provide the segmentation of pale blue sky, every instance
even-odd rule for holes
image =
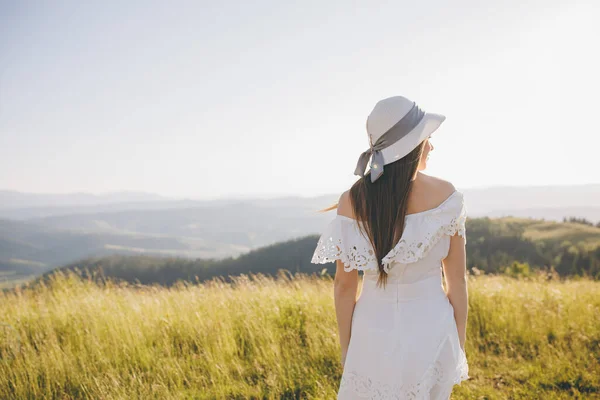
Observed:
[[[368,148],[365,118],[380,98],[401,94],[415,100],[425,110],[447,115],[447,119],[432,140],[434,147],[426,173],[442,177],[463,188],[502,185],[575,184],[600,182],[598,162],[600,89],[598,46],[600,6],[597,1],[378,1],[344,2],[332,1],[166,2],[162,1],[30,2],[0,2],[0,189],[47,193],[137,191],[207,199],[229,196],[319,195],[344,191],[358,178],[352,174],[360,153]]]

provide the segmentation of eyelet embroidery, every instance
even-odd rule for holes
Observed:
[[[347,273],[353,269],[362,270],[377,269],[376,259],[372,249],[360,244],[350,246],[346,249],[343,249],[343,244],[341,239],[330,236],[326,238],[320,239],[317,245],[317,249],[311,261],[313,263],[321,263],[333,262],[339,258],[344,264],[344,269]]]
[[[425,212],[413,215],[419,219],[415,222],[409,215],[402,238],[390,252],[382,260],[384,270],[388,273],[395,262],[403,264],[413,263],[426,256],[430,251],[445,234],[451,236],[457,233],[464,238],[466,244],[466,231],[465,227],[467,214],[462,193],[457,192],[456,203],[451,200],[444,203],[430,212]],[[331,262],[340,259],[344,266],[344,270],[348,272],[354,269],[361,270],[378,270],[378,264],[374,253],[368,239],[363,236],[354,220],[335,217],[327,227],[319,239],[314,253],[311,262],[321,264]],[[411,230],[410,223],[418,224],[416,232]],[[354,232],[343,232],[348,229],[354,229]]]
[[[429,393],[436,385],[446,381],[446,373],[443,369],[440,362],[436,361],[429,368],[424,379],[416,384],[411,385],[391,384],[387,384],[371,378],[362,376],[353,371],[343,374],[340,382],[339,393],[349,392],[371,400],[385,400],[389,399],[406,400],[420,400],[429,399]],[[468,368],[465,363],[464,366],[460,366],[455,378],[451,380],[453,385],[458,384],[465,380],[469,379],[468,372]]]
[[[392,250],[383,259],[384,268],[395,261],[404,264],[412,263],[424,258],[439,240],[445,235],[451,236],[457,233],[464,238],[466,244],[466,231],[465,227],[467,215],[466,210],[461,200],[461,207],[458,215],[453,217],[449,221],[446,210],[436,210],[428,216],[427,221],[428,225],[432,228],[424,232],[424,236],[415,241],[415,238],[402,238]],[[423,230],[419,233],[423,234]]]
[[[438,384],[443,383],[450,382],[454,385],[459,384],[465,380],[470,379],[468,364],[465,353],[460,348],[460,356],[454,375],[444,369],[440,361],[437,360],[428,367],[422,378],[415,384],[398,383],[394,384],[387,384],[378,380],[360,374],[355,370],[343,372],[338,392],[341,393],[347,392],[358,395],[370,400],[384,400],[388,399],[407,400],[422,400],[429,399],[431,390]],[[442,345],[447,337],[442,340]]]

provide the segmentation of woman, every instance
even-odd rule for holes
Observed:
[[[446,118],[442,115],[423,112],[413,101],[401,96],[394,96],[378,102],[368,117],[366,125],[371,149],[361,154],[355,173],[361,177],[349,190],[341,195],[338,203],[329,209],[337,208],[337,215],[328,225],[319,240],[312,259],[313,263],[336,262],[334,295],[339,334],[343,371],[337,399],[449,399],[453,386],[469,378],[467,359],[464,351],[467,316],[466,241],[465,232],[466,210],[462,193],[449,182],[420,172],[425,169],[432,146],[430,136]],[[358,298],[358,270],[363,271],[362,289]],[[371,162],[368,174],[363,173],[370,156]]]

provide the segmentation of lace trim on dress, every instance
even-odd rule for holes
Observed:
[[[421,222],[418,226],[407,226],[404,231],[411,230],[409,235],[403,234],[402,238],[390,252],[390,253],[383,258],[384,270],[389,271],[390,263],[397,262],[404,264],[412,263],[424,258],[440,239],[445,235],[452,236],[457,233],[464,238],[466,244],[466,231],[465,227],[467,215],[463,197],[459,195],[457,204],[452,204],[448,202],[444,202],[441,206],[433,210],[425,216],[425,221]],[[456,191],[452,195],[461,193]]]
[[[368,239],[363,236],[354,220],[342,216],[338,214],[335,219],[331,221],[318,241],[311,263],[317,263],[321,264],[341,260],[344,265],[344,269],[347,273],[353,269],[361,270],[378,269],[376,258]]]
[[[436,385],[444,383],[452,382],[453,385],[458,384],[465,380],[470,379],[468,365],[465,353],[460,348],[460,356],[455,372],[449,374],[443,367],[436,354],[436,361],[429,366],[422,377],[417,383],[411,384],[388,384],[372,378],[364,376],[354,371],[343,372],[338,393],[348,392],[359,395],[365,399],[376,400],[392,399],[403,400],[425,400],[430,398],[430,392]],[[441,348],[450,337],[446,335],[442,340],[438,348],[438,353]]]
[[[466,238],[465,226],[467,214],[462,193],[455,190],[444,202],[434,209],[427,210],[423,212],[407,215],[405,227],[402,237],[396,245],[382,260],[384,270],[389,273],[391,266],[395,261],[404,264],[415,262],[426,256],[443,235],[453,235],[457,232],[461,236]],[[331,262],[340,259],[344,265],[344,270],[348,272],[354,269],[361,270],[378,270],[378,264],[370,243],[360,230],[356,220],[338,214],[328,225],[318,241],[311,263],[321,264]]]

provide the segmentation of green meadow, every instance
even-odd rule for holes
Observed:
[[[0,399],[334,399],[341,374],[331,276],[290,275],[282,270],[276,278],[259,275],[242,275],[229,284],[218,278],[203,283],[181,282],[169,288],[83,279],[76,273],[58,271],[48,282],[4,292],[0,300]],[[600,282],[586,279],[560,280],[537,274],[529,278],[512,278],[507,276],[469,275],[469,312],[466,348],[471,379],[455,387],[452,399],[600,399]]]

